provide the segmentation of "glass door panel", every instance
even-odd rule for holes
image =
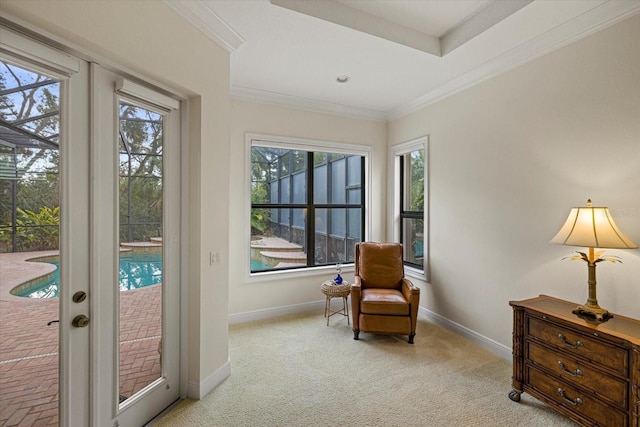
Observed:
[[[60,200],[59,159],[60,81],[33,70],[4,61],[0,62],[0,425],[37,425],[57,424],[59,417],[59,332],[60,304],[59,246]]]
[[[163,241],[163,115],[124,101],[119,102],[119,216],[120,220],[119,289],[119,399],[121,404],[162,377]]]

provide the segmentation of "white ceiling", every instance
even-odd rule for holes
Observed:
[[[377,120],[393,119],[560,47],[640,12],[640,0],[318,0],[164,0],[168,5],[230,53],[231,57],[231,94],[236,97],[318,111],[329,112]],[[342,75],[351,77],[347,83],[338,83],[335,78]]]

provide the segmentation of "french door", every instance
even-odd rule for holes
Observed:
[[[59,341],[57,351],[48,350],[47,356],[57,354],[59,359],[58,386],[58,417],[60,426],[141,426],[179,398],[180,248],[180,136],[179,103],[144,86],[129,81],[96,65],[77,59],[1,27],[0,58],[13,69],[44,76],[42,80],[58,82],[59,128],[59,197],[60,214],[58,320]],[[24,136],[35,129],[20,130],[18,126],[23,120],[14,120],[7,126]],[[33,355],[14,356],[11,361],[31,360]],[[17,304],[30,304],[26,301],[13,300]]]
[[[92,425],[141,426],[179,398],[179,333],[180,185],[179,102],[121,77],[92,63],[91,68],[91,110],[94,116],[91,140],[91,200],[90,231],[91,239],[90,282],[94,287],[91,360]]]

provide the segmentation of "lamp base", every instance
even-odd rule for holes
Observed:
[[[613,314],[609,313],[608,310],[602,308],[598,306],[580,305],[573,310],[572,309],[572,313],[576,315],[582,319],[590,323],[603,323],[614,317]]]

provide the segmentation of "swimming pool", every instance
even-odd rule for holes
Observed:
[[[128,254],[126,255],[121,255],[119,265],[119,285],[120,291],[131,290],[162,283],[162,254]],[[43,278],[36,279],[25,284],[20,285],[12,290],[10,293],[16,296],[32,298],[55,298],[59,297],[59,259],[54,258],[37,261],[50,263],[56,266],[56,270],[52,273]]]
[[[250,266],[252,273],[253,271],[266,270],[273,268],[271,267],[262,261],[258,260],[251,260],[250,262]]]

